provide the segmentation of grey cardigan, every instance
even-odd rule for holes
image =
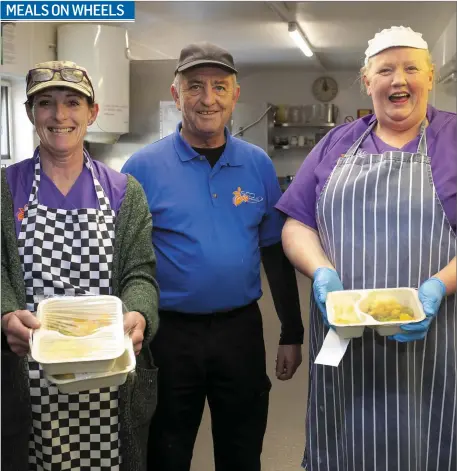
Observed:
[[[137,358],[137,369],[120,388],[119,398],[121,455],[122,459],[121,471],[146,471],[147,447],[149,424],[156,407],[157,397],[157,372],[148,347],[158,327],[158,300],[159,292],[155,277],[156,262],[151,239],[152,221],[143,189],[133,177],[128,176],[127,190],[116,220],[112,286],[114,295],[120,297],[129,310],[141,312],[144,316],[147,324],[142,351]],[[28,471],[28,444],[31,425],[31,412],[27,361],[11,352],[2,332],[2,418],[2,438],[1,469],[7,471]],[[6,173],[2,169],[1,180],[1,315],[26,308],[24,280],[17,245],[12,199],[6,179]]]

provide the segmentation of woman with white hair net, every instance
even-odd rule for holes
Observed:
[[[427,44],[420,34],[401,26],[383,30],[370,41],[361,75],[368,94],[373,100],[374,114],[340,126],[328,133],[307,157],[293,182],[276,207],[289,216],[283,231],[283,244],[288,257],[298,270],[314,280],[310,314],[310,383],[306,433],[307,441],[303,466],[310,471],[385,470],[394,471],[445,471],[457,469],[457,444],[456,399],[457,395],[456,210],[457,157],[456,134],[456,115],[438,110],[428,104],[428,96],[433,87],[434,71]],[[403,325],[400,333],[391,337],[381,337],[372,329],[365,329],[362,337],[353,339],[338,368],[314,364],[329,327],[325,306],[327,294],[333,290],[416,287],[426,316],[425,320]]]

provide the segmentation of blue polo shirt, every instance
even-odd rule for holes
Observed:
[[[282,194],[272,161],[262,149],[231,136],[229,131],[225,129],[226,141],[225,151],[212,169],[205,157],[199,155],[180,135],[181,122],[175,133],[147,146],[136,153],[125,163],[122,172],[130,174],[140,182],[146,193],[153,220],[153,239],[157,260],[157,278],[160,289],[160,309],[189,313],[207,313],[229,310],[246,305],[261,297],[260,264],[260,248],[280,242],[284,216],[274,207]]]

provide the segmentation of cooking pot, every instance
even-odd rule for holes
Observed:
[[[338,115],[338,107],[333,104],[316,104],[308,106],[310,107],[309,113],[310,111],[309,121],[312,123],[335,123],[337,119]]]
[[[289,107],[290,106],[281,104],[276,107],[275,114],[275,122],[280,124],[288,122],[289,116]]]

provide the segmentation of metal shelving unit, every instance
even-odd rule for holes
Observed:
[[[274,150],[300,150],[298,149],[306,150],[310,150],[314,147],[308,145],[302,146],[297,146],[299,145],[294,146],[288,145],[275,145],[273,146]]]
[[[302,124],[298,123],[274,123],[274,127],[277,128],[302,128],[315,127],[319,128],[323,127],[326,128],[330,127],[334,127],[337,125],[334,123],[306,123]]]
[[[267,131],[268,153],[271,157],[290,156],[293,158],[299,155],[305,157],[322,137],[333,128],[337,126],[337,123],[318,122],[314,121],[310,122],[304,122],[290,121],[282,123],[275,122],[275,112],[276,106],[272,104],[268,104],[271,108],[267,115]],[[290,145],[290,142],[278,143],[274,141],[277,136],[290,139],[293,136],[299,137],[304,136],[306,140],[304,146],[294,145]],[[306,142],[311,141],[311,143]]]

